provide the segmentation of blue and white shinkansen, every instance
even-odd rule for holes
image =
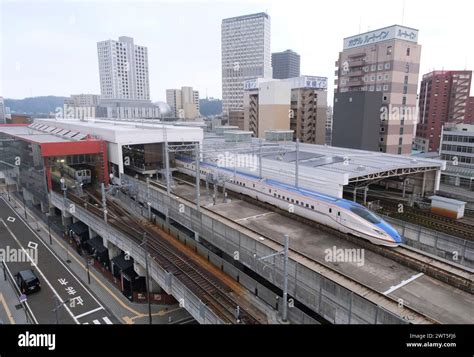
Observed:
[[[284,210],[289,210],[298,215],[330,227],[342,232],[368,240],[374,244],[395,247],[402,243],[402,238],[392,226],[363,206],[355,202],[330,196],[306,189],[298,188],[288,184],[269,179],[262,179],[253,175],[221,167],[208,163],[200,163],[200,171],[201,179],[205,179],[208,174],[222,174],[227,177],[226,188],[230,190],[276,206]],[[176,164],[178,171],[195,177],[195,166],[192,161],[182,158],[177,158]]]

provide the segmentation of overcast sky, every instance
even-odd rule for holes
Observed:
[[[301,55],[301,74],[328,76],[332,93],[334,78],[334,63],[342,46],[343,38],[362,32],[401,23],[419,29],[419,42],[422,46],[421,75],[433,69],[474,69],[474,53],[472,19],[473,9],[472,0],[429,1],[406,0],[403,12],[403,0],[382,1],[378,0],[332,0],[212,1],[106,1],[16,1],[0,0],[1,26],[0,49],[0,97],[19,98],[44,95],[66,96],[81,93],[100,93],[96,42],[107,39],[116,39],[122,35],[134,37],[136,44],[147,46],[149,51],[150,92],[153,101],[165,100],[165,89],[188,85],[200,90],[200,97],[221,97],[221,69],[220,32],[221,20],[224,18],[265,11],[271,16],[271,52],[292,49]]]

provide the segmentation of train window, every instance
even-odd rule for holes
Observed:
[[[276,193],[273,194],[275,198],[277,195]]]
[[[300,201],[296,200],[296,204],[299,204],[299,202]]]
[[[337,212],[337,215],[340,216],[341,215],[340,212]]]
[[[291,202],[294,203],[294,199],[291,199]]]
[[[329,213],[332,213],[332,208],[329,208]]]
[[[309,208],[309,204],[306,204],[306,207]]]
[[[278,198],[282,198],[281,197],[278,193]]]
[[[314,209],[314,205],[311,205],[311,209],[315,210]]]
[[[286,198],[289,203],[290,199],[290,198],[288,197]]]
[[[349,209],[360,217],[372,223],[374,223],[376,224],[381,222],[381,219],[376,215],[368,210],[364,208],[356,207],[352,207]]]
[[[255,188],[255,184],[253,184],[253,188]]]
[[[272,193],[272,191],[273,190],[269,189],[269,193]]]

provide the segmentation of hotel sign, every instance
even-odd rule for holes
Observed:
[[[344,50],[366,45],[380,42],[388,40],[397,39],[409,41],[417,44],[418,36],[418,30],[402,26],[396,25],[393,26],[377,30],[354,36],[350,37],[344,39]]]
[[[244,90],[254,90],[258,88],[258,79],[257,78],[253,79],[244,81]]]

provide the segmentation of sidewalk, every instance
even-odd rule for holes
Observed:
[[[149,324],[148,304],[134,303],[129,300],[107,279],[97,270],[93,267],[90,268],[90,273],[91,283],[88,284],[86,263],[84,257],[80,256],[73,247],[64,240],[61,232],[65,229],[61,226],[61,218],[55,217],[50,220],[51,234],[51,246],[46,215],[41,213],[38,209],[27,207],[27,221],[30,226],[44,242],[46,242],[59,258],[64,261],[75,275],[84,283],[111,314],[115,316],[121,323],[130,324]],[[151,304],[153,324],[165,324],[184,319],[190,316],[188,312],[177,305],[157,305]],[[20,216],[24,219],[25,215],[23,202],[20,202],[17,196],[10,194],[10,204]],[[8,202],[6,194],[2,192],[2,196]],[[66,263],[67,259],[71,263]]]

